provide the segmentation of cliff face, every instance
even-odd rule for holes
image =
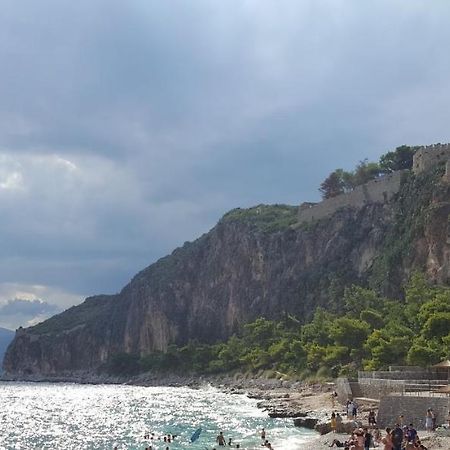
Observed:
[[[170,343],[182,344],[191,339],[209,342],[225,339],[247,322],[262,316],[275,319],[289,312],[306,321],[318,304],[328,308],[338,308],[340,295],[345,286],[355,282],[377,286],[387,294],[398,294],[399,284],[414,269],[424,270],[435,282],[448,283],[450,276],[448,229],[449,205],[449,186],[438,181],[441,175],[420,180],[412,178],[405,182],[398,195],[388,204],[373,203],[357,209],[343,208],[329,218],[307,225],[294,224],[297,211],[292,207],[257,207],[250,210],[235,210],[224,216],[217,226],[194,242],[185,245],[141,272],[117,295],[92,297],[75,307],[36,326],[18,332],[5,357],[4,368],[10,374],[38,374],[55,375],[76,371],[93,370],[118,352],[145,354],[153,350],[165,350]],[[414,190],[420,198],[409,198]]]
[[[12,340],[14,336],[14,333],[10,330],[2,328],[0,328],[0,363],[3,361],[3,357],[7,347]],[[1,373],[1,368],[0,371]]]

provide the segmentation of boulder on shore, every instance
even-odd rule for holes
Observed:
[[[310,429],[314,429],[317,424],[319,420],[320,419],[309,417],[299,417],[295,419],[294,420],[294,425],[300,427],[302,427]]]

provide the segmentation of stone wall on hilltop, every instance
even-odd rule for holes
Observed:
[[[421,173],[442,162],[450,161],[450,144],[435,144],[433,145],[425,146],[418,149],[413,157],[413,172],[417,174]]]
[[[384,204],[392,200],[393,196],[399,191],[402,178],[404,171],[398,171],[370,181],[364,185],[358,186],[351,192],[342,194],[322,201],[316,204],[310,203],[305,203],[299,208],[298,219],[299,223],[307,222],[311,222],[325,218],[330,216],[339,209],[347,207],[352,208],[360,208],[367,204],[376,203]]]
[[[353,191],[330,198],[317,203],[305,202],[300,205],[298,213],[298,219],[299,223],[310,222],[328,217],[341,208],[360,208],[369,203],[388,203],[399,190],[404,171],[399,171],[370,181],[360,186],[357,186]],[[435,145],[425,146],[418,149],[413,156],[413,173],[416,175],[428,170],[440,163],[446,162],[446,171],[443,179],[450,183],[450,144],[433,144]]]

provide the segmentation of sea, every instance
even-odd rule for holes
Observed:
[[[296,450],[312,448],[310,443],[317,437],[316,432],[295,427],[292,419],[272,419],[262,410],[257,408],[257,401],[240,394],[226,394],[212,387],[193,389],[186,387],[145,387],[121,385],[89,385],[57,383],[34,383],[0,382],[0,450],[16,449],[25,450],[47,449],[52,450],[112,449],[145,449],[152,445],[152,450],[176,450],[180,449],[203,450],[218,449],[216,438],[221,430],[227,441],[231,438],[232,449],[238,444],[241,449],[262,449],[260,431],[263,427],[274,450]],[[192,434],[201,427],[199,439],[191,443]],[[163,437],[169,434],[177,436],[170,443],[165,443]]]

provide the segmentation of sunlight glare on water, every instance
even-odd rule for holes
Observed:
[[[258,431],[264,427],[275,450],[290,450],[308,448],[307,443],[316,436],[314,432],[294,427],[292,419],[270,419],[264,411],[256,408],[257,401],[242,395],[224,394],[213,388],[198,389],[166,387],[145,387],[114,385],[91,385],[32,383],[0,383],[0,449],[16,450],[35,449],[55,450],[62,449],[112,449],[116,446],[120,449],[144,449],[152,442],[143,438],[146,433],[154,432],[153,450],[165,450],[166,444],[157,438],[166,434],[178,435],[174,442],[169,445],[170,450],[186,449],[205,450],[216,447],[215,439],[219,431],[223,431],[225,437],[244,449],[262,449]],[[190,436],[200,426],[203,430],[199,439],[194,444],[190,444]]]

